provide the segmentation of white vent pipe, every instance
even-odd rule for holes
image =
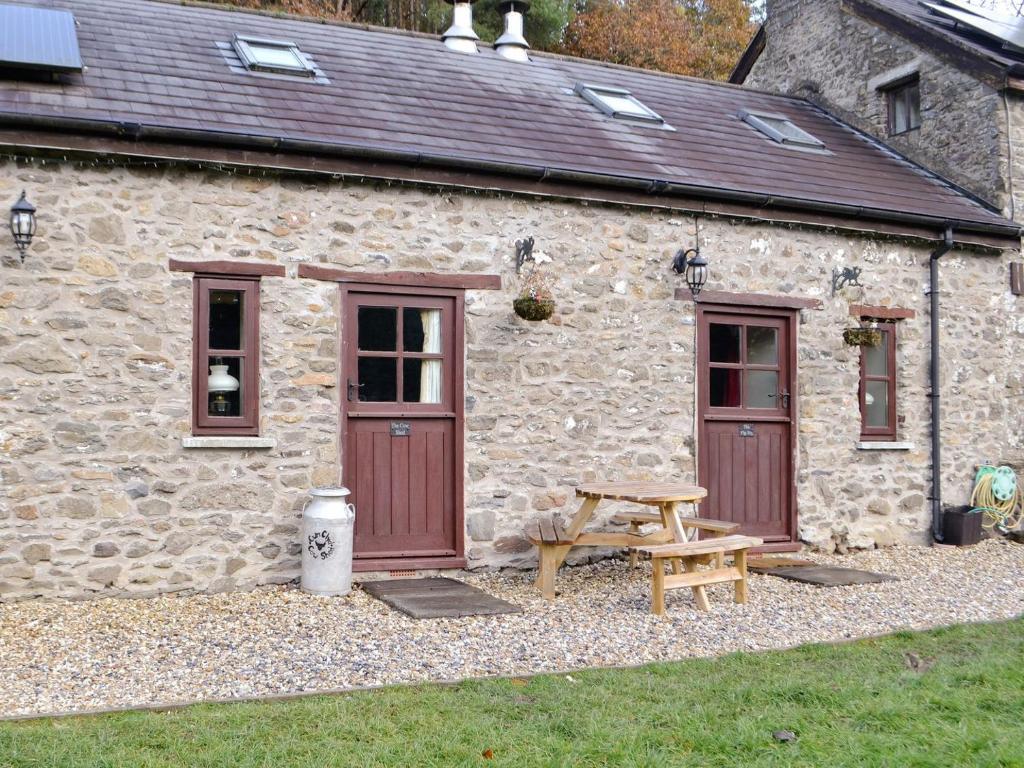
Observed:
[[[479,38],[473,29],[472,0],[449,0],[453,5],[453,23],[442,35],[442,40],[445,46],[451,50],[463,53],[478,53],[477,42]]]
[[[523,34],[524,24],[523,14],[530,8],[530,3],[526,0],[506,0],[498,6],[504,18],[503,34],[495,41],[495,49],[498,54],[512,61],[529,62],[528,51],[530,47]]]

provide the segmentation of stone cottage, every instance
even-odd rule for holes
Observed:
[[[1021,369],[1004,363],[1024,338],[1024,323],[1006,276],[1019,251],[1019,228],[981,201],[802,98],[530,52],[521,34],[520,5],[507,6],[507,32],[496,49],[476,42],[468,3],[455,5],[455,24],[440,38],[153,0],[6,0],[0,22],[35,30],[0,46],[0,198],[34,204],[35,236],[0,242],[0,599],[243,588],[297,578],[299,516],[310,486],[345,483],[356,505],[356,569],[369,574],[533,565],[535,556],[521,534],[527,520],[572,512],[574,484],[598,479],[696,479],[711,490],[701,514],[740,522],[774,549],[860,547],[927,540],[932,517],[929,270],[941,258],[942,477],[947,501],[965,500],[974,463],[1024,439],[1022,416],[1006,404],[1024,388]],[[526,321],[512,312],[525,280],[548,280],[557,308],[547,321]],[[711,275],[698,303],[672,265],[678,252],[700,247]]]
[[[732,74],[731,82],[804,97],[1000,209],[1018,222],[1024,214],[1024,48],[1006,41],[1007,32],[1024,24],[1022,19],[1004,18],[1005,13],[955,0],[938,0],[928,3],[917,0],[766,0],[767,17]]]

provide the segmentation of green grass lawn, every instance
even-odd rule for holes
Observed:
[[[965,626],[918,634],[908,633],[836,646],[808,646],[784,652],[730,655],[717,659],[658,664],[630,670],[594,671],[517,680],[485,680],[448,686],[426,685],[271,703],[195,706],[183,709],[0,724],[0,766],[106,767],[265,766],[276,768],[334,766],[820,766],[1024,766],[1024,619],[1001,624]],[[793,730],[798,740],[786,744],[772,739],[775,730]],[[907,654],[922,661],[915,670]]]

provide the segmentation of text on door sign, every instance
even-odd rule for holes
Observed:
[[[755,432],[753,426],[750,424],[740,424],[738,432],[740,437],[749,438],[755,437]]]
[[[392,421],[390,424],[390,435],[394,437],[408,437],[411,433],[411,425],[409,422],[401,421]]]

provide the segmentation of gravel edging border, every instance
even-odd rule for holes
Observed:
[[[335,696],[394,688],[407,688],[427,685],[452,686],[475,680],[529,679],[593,671],[635,670],[658,664],[677,664],[692,660],[720,658],[735,654],[762,655],[787,651],[806,646],[841,646],[864,641],[886,638],[907,631],[917,633],[958,626],[986,626],[1024,618],[1024,613],[1014,618],[946,625],[939,624],[923,629],[898,629],[891,631],[816,643],[798,643],[792,645],[746,651],[731,651],[721,654],[711,654],[664,661],[651,661],[630,665],[614,665],[566,668],[562,670],[511,674],[487,675],[445,679],[437,679],[320,690],[283,693],[252,697],[225,697],[175,701],[126,707],[68,710],[20,715],[0,715],[0,723],[89,717],[131,712],[167,712],[203,705],[258,703],[274,703],[323,696]]]

